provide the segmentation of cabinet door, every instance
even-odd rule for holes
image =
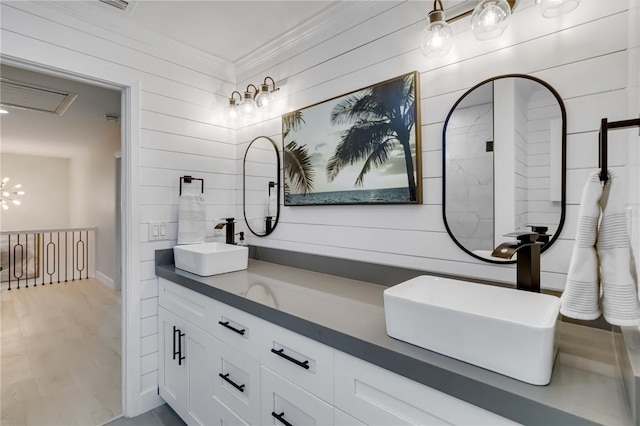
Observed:
[[[212,402],[214,398],[213,375],[210,359],[213,358],[214,338],[172,313],[161,307],[159,311],[160,331],[159,381],[160,395],[180,416],[188,425],[208,425],[220,422]]]
[[[187,409],[188,385],[188,378],[187,361],[183,354],[185,353],[184,344],[184,338],[186,330],[186,322],[162,308],[159,308],[159,391],[162,398],[184,419]]]
[[[286,426],[310,426],[314,425],[323,426],[334,424],[333,414],[334,408],[318,398],[264,367],[261,367],[261,385],[262,393],[261,416],[261,425]]]

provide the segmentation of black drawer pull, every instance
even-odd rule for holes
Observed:
[[[244,329],[240,330],[234,327],[229,324],[229,321],[225,321],[225,322],[220,321],[217,323],[241,335],[244,335],[246,331],[246,329]]]
[[[278,414],[274,411],[271,412],[272,416],[278,420],[283,424],[286,426],[293,426],[293,425],[284,419],[284,412],[282,412],[279,414]]]
[[[224,380],[230,384],[234,387],[241,392],[244,392],[245,385],[244,384],[240,385],[237,384],[230,379],[229,378],[228,379],[229,373],[223,375],[222,373],[219,373],[219,376]]]
[[[173,329],[173,360],[175,360],[177,355],[180,353],[176,350],[176,334],[180,333],[179,332],[179,330],[174,324]]]
[[[284,353],[284,349],[274,350],[276,349],[271,349],[271,352],[297,365],[305,369],[309,369],[309,362],[310,361],[306,360],[302,362]]]
[[[178,365],[182,365],[182,361],[186,359],[187,358],[183,355],[183,351],[182,342],[184,336],[185,338],[185,333],[182,333],[180,329],[178,329],[178,357]]]

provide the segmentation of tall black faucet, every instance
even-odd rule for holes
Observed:
[[[225,244],[235,244],[235,232],[234,228],[235,218],[225,218],[225,223],[222,222],[215,225],[215,229],[221,229],[226,226],[226,233]]]
[[[515,253],[517,256],[517,280],[516,285],[517,289],[540,293],[540,250],[543,243],[537,241],[540,234],[536,232],[524,232],[522,233],[513,233],[505,234],[505,236],[518,238],[516,242],[507,242],[500,245],[493,250],[492,256],[502,258],[511,259]]]

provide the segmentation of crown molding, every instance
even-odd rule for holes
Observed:
[[[292,50],[322,33],[331,32],[331,27],[336,27],[340,21],[353,16],[365,15],[364,11],[376,8],[389,9],[389,3],[394,5],[399,2],[384,2],[361,0],[357,1],[340,1],[320,13],[260,47],[234,63],[237,77],[242,75],[279,55],[284,51]]]

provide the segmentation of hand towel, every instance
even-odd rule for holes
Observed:
[[[277,197],[274,189],[269,195],[266,201],[266,207],[265,216],[269,217],[273,217],[277,215],[278,204],[277,203]]]
[[[602,187],[599,177],[599,171],[592,171],[582,191],[575,242],[572,254],[564,292],[561,297],[561,314],[575,319],[590,320],[598,318],[601,313],[599,306],[598,265],[598,260],[595,247],[600,210],[599,200],[602,194]]]
[[[203,194],[184,193],[180,196],[178,214],[178,233],[177,244],[192,244],[205,242],[206,234],[206,217],[204,197]]]
[[[597,251],[601,267],[601,283],[603,291],[602,302],[602,307],[604,318],[609,324],[623,326],[635,326],[640,318],[640,305],[637,295],[637,277],[627,227],[625,187],[620,183],[614,172],[608,171],[609,178],[605,186],[600,202],[603,211],[597,241]]]

